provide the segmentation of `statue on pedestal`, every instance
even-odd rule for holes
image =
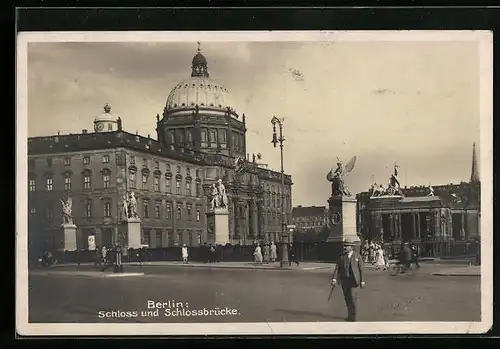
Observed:
[[[213,210],[217,207],[219,206],[219,201],[218,190],[215,184],[212,184],[211,191],[211,209]]]
[[[65,202],[63,199],[60,199],[62,205],[63,221],[63,225],[73,225],[72,210],[72,199],[73,198],[69,197],[68,198]]]
[[[132,192],[129,194],[128,205],[128,218],[139,218],[137,210],[137,200],[136,200],[134,192]]]
[[[228,200],[225,187],[220,178],[217,182],[217,184],[213,184],[211,190],[211,197],[210,195],[211,209],[213,210],[217,208],[228,208]]]
[[[217,186],[218,194],[218,202],[219,206],[217,207],[226,208],[227,208],[228,204],[228,199],[226,194],[226,190],[224,184],[222,183],[222,179],[219,179],[218,182],[218,188]]]
[[[128,208],[129,202],[126,195],[124,195],[121,202],[119,220],[122,221],[126,221],[128,218]]]
[[[337,166],[335,169],[333,168],[329,171],[326,177],[328,181],[332,183],[332,196],[352,196],[345,182],[345,178],[348,173],[352,171],[355,165],[356,161],[356,156],[353,156],[345,166],[342,161],[337,157]]]

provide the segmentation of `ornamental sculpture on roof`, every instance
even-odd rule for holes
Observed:
[[[353,169],[355,165],[356,161],[356,156],[354,156],[344,165],[343,163],[338,157],[337,160],[336,168],[332,168],[328,173],[326,177],[328,181],[332,183],[332,196],[352,196],[345,182],[345,178]]]
[[[394,164],[394,172],[390,175],[388,187],[386,188],[382,185],[377,185],[377,182],[373,183],[370,190],[371,194],[371,198],[377,197],[398,196],[405,197],[400,187],[400,184],[398,178],[398,170],[399,166],[396,164]]]

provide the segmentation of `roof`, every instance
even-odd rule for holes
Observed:
[[[423,197],[405,197],[400,200],[400,202],[404,203],[417,202],[426,202],[437,201],[441,201],[441,198],[437,196],[425,196]]]

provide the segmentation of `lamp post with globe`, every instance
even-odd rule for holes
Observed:
[[[283,119],[280,119],[275,116],[271,120],[273,127],[273,133],[272,142],[275,148],[279,142],[280,148],[280,152],[281,158],[280,162],[281,166],[281,198],[280,202],[281,206],[281,226],[282,248],[282,254],[280,264],[280,268],[289,268],[290,266],[288,258],[288,249],[287,245],[288,241],[288,236],[286,228],[286,223],[284,211],[284,196],[285,188],[284,177],[283,154],[283,143],[285,140],[283,136]],[[279,128],[279,137],[277,136],[276,129],[277,124]]]

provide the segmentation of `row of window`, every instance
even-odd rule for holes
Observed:
[[[193,184],[191,179],[186,178],[184,185],[184,190],[183,192],[182,185],[183,180],[181,176],[176,176],[175,181],[175,187],[176,185],[175,194],[180,195],[192,196],[192,188]],[[129,187],[133,189],[137,189],[137,174],[135,170],[129,170]],[[161,192],[161,182],[160,175],[155,174],[153,177],[153,191],[157,192]],[[149,177],[149,174],[143,172],[142,175],[141,188],[144,190],[149,190],[149,185],[148,181]],[[172,179],[169,175],[165,175],[165,193],[172,193]],[[195,180],[194,187],[195,185],[195,196],[199,197],[203,195],[201,180]]]
[[[227,129],[219,129],[211,128],[213,129],[202,128],[200,133],[201,137],[201,147],[206,148],[217,148],[226,149],[228,146]],[[194,145],[193,128],[178,128],[176,129],[172,129],[167,132],[167,144],[183,144]],[[244,149],[244,138],[242,134],[236,133],[232,133],[232,140],[233,150],[240,151]]]
[[[82,172],[83,178],[83,189],[92,189],[92,172],[89,170],[85,170]],[[109,169],[105,169],[101,172],[102,178],[103,188],[111,188],[111,172]],[[64,186],[64,190],[72,190],[73,180],[73,175],[71,172],[63,173]],[[54,188],[54,174],[45,174],[45,191],[52,191]],[[37,190],[37,183],[36,179],[34,175],[30,174],[28,181],[28,191],[33,192]]]
[[[91,156],[85,156],[81,159],[84,165],[89,165],[91,161]],[[110,163],[110,155],[104,154],[102,157],[102,163],[106,164]],[[64,157],[63,162],[64,166],[71,166],[71,157]],[[53,163],[53,158],[49,156],[46,160],[48,167],[52,167]],[[159,171],[160,167],[160,162],[154,159],[154,169]],[[35,159],[29,159],[29,168],[35,168]],[[143,167],[147,167],[149,162],[147,158],[142,158]],[[130,156],[129,160],[131,165],[135,165],[135,156]],[[199,178],[201,177],[201,173],[200,169],[196,169],[195,172],[196,177]],[[186,175],[191,177],[191,170],[188,166],[186,169]],[[177,165],[176,169],[176,173],[181,173],[181,167]],[[166,170],[170,172],[170,164],[166,162]]]
[[[268,213],[264,213],[263,218],[264,224],[267,225],[280,225],[281,223],[281,213],[277,212],[266,212]],[[284,220],[288,223],[289,219],[289,215],[285,214]]]
[[[129,157],[129,163],[132,167],[136,165],[136,161],[135,156],[131,155]],[[148,162],[149,162],[147,158],[143,158],[142,163],[143,169],[147,169],[148,167]],[[161,170],[160,167],[160,162],[156,160],[154,160],[154,169],[157,170]],[[165,172],[171,172],[171,164],[167,162],[167,163],[164,164],[166,165]],[[196,169],[195,174],[196,178],[201,178],[201,173],[200,169]],[[191,168],[187,167],[186,170],[186,176],[191,176]],[[179,174],[181,173],[181,166],[177,164],[176,169],[176,173]]]
[[[193,212],[193,205],[189,203],[185,205],[181,203],[178,203],[176,209],[176,220],[182,220],[184,215],[188,221],[193,221],[193,213],[195,214],[195,219],[197,222],[201,221],[201,206],[196,205],[196,211]],[[93,217],[93,203],[91,199],[84,200],[83,211],[83,216],[89,218]],[[110,199],[106,199],[103,204],[103,216],[107,218],[112,218],[112,203]],[[162,202],[159,200],[154,203],[154,218],[159,219],[163,218],[162,209]],[[151,218],[150,213],[150,200],[143,200],[142,205],[142,216],[144,218]],[[165,219],[172,219],[172,203],[168,202],[166,204]],[[45,210],[45,218],[53,218],[53,209],[50,205],[46,205]],[[35,207],[30,207],[30,216],[35,217],[37,214]]]
[[[274,193],[265,193],[264,200],[265,206],[269,207],[273,207],[277,208],[281,207],[281,195],[278,194],[280,193],[276,193],[272,192]],[[284,199],[284,204],[287,209],[290,207],[290,196],[285,194]]]
[[[315,227],[323,226],[325,223],[325,221],[320,221],[322,222],[312,222],[296,223],[297,227],[301,228],[308,227]]]
[[[71,166],[71,157],[64,157],[63,160],[63,165],[66,166]],[[110,161],[110,156],[106,154],[102,156],[102,163],[106,164],[111,162]],[[86,165],[90,164],[91,161],[90,156],[84,156],[82,159],[83,164]],[[52,157],[47,157],[46,162],[48,167],[52,167],[53,163],[54,162]],[[35,161],[34,159],[30,159],[29,164],[30,168],[34,168],[35,166]]]
[[[324,215],[322,216],[313,216],[299,217],[295,217],[293,218],[294,222],[308,222],[319,221],[323,221],[327,218]]]
[[[187,196],[192,196],[192,182],[188,180],[185,181],[184,193],[182,189],[182,178],[176,177],[176,189],[175,194],[180,195],[184,194]],[[90,170],[85,170],[83,173],[83,188],[88,190],[92,189],[92,174]],[[111,171],[107,169],[102,171],[102,178],[103,188],[110,188],[111,184]],[[64,190],[72,190],[72,186],[73,182],[72,173],[68,172],[68,173],[63,174],[64,186]],[[54,189],[54,174],[47,174],[45,177],[45,191],[51,191]],[[37,190],[37,185],[36,178],[31,174],[28,183],[28,191],[33,192]],[[153,191],[157,192],[161,192],[160,178],[159,174],[153,177]],[[136,175],[135,171],[130,171],[130,180],[129,187],[133,189],[137,189],[136,180]],[[199,197],[203,195],[202,186],[201,182],[195,180],[195,196]],[[142,190],[149,190],[150,186],[148,182],[148,175],[144,174],[142,176]],[[165,185],[165,193],[171,193],[171,182],[172,178],[166,178]]]

